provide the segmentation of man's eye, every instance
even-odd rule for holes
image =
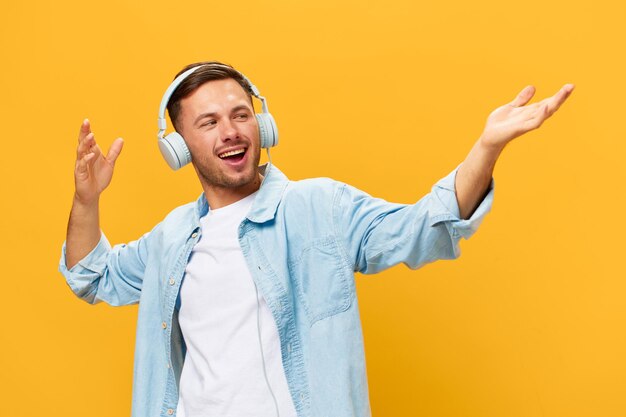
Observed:
[[[235,118],[244,120],[247,119],[248,115],[244,113],[245,114],[237,114],[235,117]]]
[[[201,127],[210,126],[217,124],[215,120],[209,120],[201,124]]]

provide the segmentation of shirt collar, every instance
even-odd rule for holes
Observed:
[[[259,167],[259,171],[264,177],[257,195],[251,209],[246,217],[251,221],[257,223],[262,223],[274,219],[277,209],[289,180],[276,166],[267,163]],[[199,220],[202,216],[206,215],[209,209],[208,203],[203,192],[196,202],[196,208],[195,212],[196,218],[196,224],[199,224]]]

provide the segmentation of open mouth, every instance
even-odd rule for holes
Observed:
[[[244,157],[246,152],[246,148],[240,148],[242,149],[238,149],[226,152],[223,153],[218,155],[219,158],[226,161],[235,163],[241,161]]]

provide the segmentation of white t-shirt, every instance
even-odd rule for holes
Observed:
[[[255,193],[226,207],[210,211],[200,220],[202,231],[201,238],[194,247],[185,274],[180,292],[181,300],[179,319],[187,350],[181,377],[179,401],[176,416],[184,417],[278,417],[272,393],[275,397],[281,417],[297,417],[289,391],[282,364],[279,338],[275,321],[262,296],[256,290],[238,241],[238,227],[251,207],[255,197]]]

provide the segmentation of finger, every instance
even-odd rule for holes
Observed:
[[[548,106],[548,114],[551,115],[559,109],[559,108],[571,94],[574,88],[574,84],[565,84],[555,95],[549,98],[544,100]]]
[[[94,153],[97,160],[102,154],[102,152],[98,145],[94,141],[94,145],[90,148],[90,151]]]
[[[92,148],[90,152],[86,155],[90,157],[87,159],[87,163],[90,168],[92,168],[99,159],[101,155],[101,153],[99,149],[96,144],[96,146]]]
[[[77,157],[78,159],[82,158],[85,154],[91,153],[95,153],[97,157],[101,155],[101,151],[95,140],[95,135],[91,131],[79,145],[77,152]]]
[[[91,132],[89,119],[88,121],[87,117],[82,123],[80,129],[78,137],[78,141],[80,144],[83,139]]]
[[[107,161],[108,161],[112,164],[114,164],[119,155],[120,154],[123,147],[124,142],[122,138],[119,138],[114,141],[110,147],[106,156]]]
[[[78,160],[76,167],[76,174],[79,179],[85,179],[88,174],[88,166],[90,165],[90,161],[94,161],[95,154],[91,153],[88,153]]]
[[[521,91],[511,103],[508,103],[512,106],[515,107],[519,107],[524,105],[530,101],[530,100],[533,96],[535,92],[535,87],[531,85],[530,85],[521,90]]]
[[[94,132],[89,132],[83,139],[79,144],[79,145],[77,149],[77,159],[81,158],[86,154],[90,152],[92,147],[96,146],[95,137],[93,133]]]

